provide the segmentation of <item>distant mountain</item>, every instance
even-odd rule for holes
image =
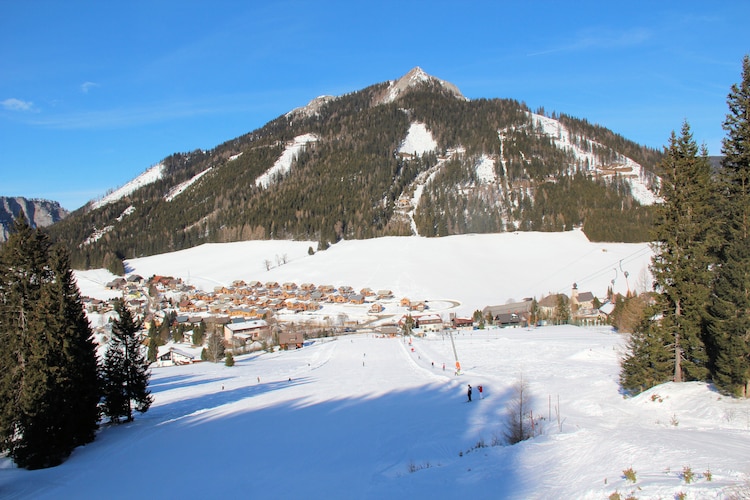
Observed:
[[[49,231],[71,247],[73,265],[79,268],[110,266],[129,258],[177,250],[205,243],[257,239],[301,239],[318,241],[319,250],[342,239],[360,239],[390,235],[439,236],[524,230],[555,231],[581,227],[592,241],[647,241],[653,204],[658,201],[658,164],[662,153],[634,143],[598,125],[563,114],[534,112],[518,101],[509,99],[467,99],[456,86],[415,68],[402,77],[341,96],[321,96],[247,134],[224,143],[211,150],[176,153],[160,161],[132,181],[71,214]]]
[[[67,217],[69,213],[67,210],[60,206],[58,202],[41,199],[29,199],[22,197],[8,197],[0,196],[0,242],[6,241],[14,220],[22,210],[33,227],[47,227]]]

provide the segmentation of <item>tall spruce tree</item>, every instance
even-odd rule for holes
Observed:
[[[711,307],[710,338],[711,365],[715,384],[723,391],[746,397],[750,395],[750,57],[745,56],[743,60],[742,82],[732,86],[728,99],[729,112],[723,125],[727,135],[723,142],[722,152],[724,156],[719,171],[719,186],[722,197],[723,235],[724,244],[721,251]]]
[[[669,380],[674,368],[673,350],[670,345],[665,343],[663,332],[652,319],[653,315],[658,313],[657,307],[653,305],[634,328],[628,339],[626,348],[628,355],[624,357],[621,365],[620,380],[623,389],[631,393],[639,393],[649,388]]]
[[[135,320],[126,305],[119,301],[116,305],[117,319],[113,321],[112,328],[113,336],[107,346],[102,369],[103,393],[102,412],[113,422],[119,422],[122,417],[127,421],[133,421],[133,409],[142,413],[148,410],[152,402],[152,397],[148,388],[148,383],[150,378],[149,363],[141,349],[141,344],[137,336],[140,326]]]
[[[645,380],[654,385],[665,381],[704,380],[708,378],[708,360],[705,341],[705,325],[712,281],[711,267],[715,253],[716,242],[713,233],[713,213],[711,168],[705,148],[698,149],[690,131],[689,125],[684,123],[679,137],[673,131],[662,167],[663,173],[661,194],[664,200],[658,211],[655,229],[651,270],[654,277],[657,306],[655,323],[641,326],[631,341],[630,349],[623,362],[622,382],[625,387],[642,387],[642,382],[630,383],[638,378],[637,367],[648,367],[650,374]],[[672,363],[669,370],[663,361],[664,346],[668,346]]]
[[[97,360],[90,327],[84,315],[79,293],[72,276],[67,253],[60,247],[54,247],[41,231],[32,229],[21,213],[14,223],[13,231],[8,240],[0,249],[0,446],[21,467],[40,468],[58,465],[78,446],[93,441],[98,419],[99,388],[97,374]]]

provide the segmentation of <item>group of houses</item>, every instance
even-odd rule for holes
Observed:
[[[243,349],[254,344],[258,347],[269,340],[273,333],[286,333],[281,329],[271,332],[270,323],[280,315],[305,311],[318,311],[326,304],[343,304],[360,305],[369,304],[368,313],[377,314],[386,310],[383,302],[394,299],[392,290],[363,288],[357,292],[352,286],[317,285],[310,283],[285,283],[235,280],[231,285],[215,287],[213,291],[204,291],[187,284],[177,277],[153,276],[149,280],[135,274],[125,277],[119,277],[106,284],[109,289],[121,291],[124,302],[147,326],[153,322],[158,328],[166,320],[169,311],[176,313],[175,324],[185,332],[184,342],[193,343],[194,327],[201,324],[206,328],[206,334],[221,332],[227,347]],[[88,311],[102,313],[113,309],[113,302],[84,297],[84,305]],[[184,353],[170,352],[163,354],[169,358],[184,359]],[[285,344],[297,346],[301,342],[284,338]]]
[[[530,298],[525,299],[520,302],[513,302],[501,305],[487,306],[482,311],[483,317],[491,320],[493,324],[502,327],[527,326],[531,324],[542,325],[553,323],[569,323],[587,326],[604,324],[614,307],[609,301],[601,305],[592,292],[580,292],[574,282],[570,297],[565,294],[559,293],[549,294],[537,302]]]
[[[310,333],[296,328],[286,328],[283,321],[276,321],[280,314],[319,310],[326,304],[369,304],[368,313],[377,314],[384,312],[386,304],[398,304],[401,311],[406,311],[398,322],[382,326],[384,334],[392,335],[404,330],[404,323],[408,321],[413,329],[424,332],[477,327],[476,318],[461,318],[453,315],[447,320],[437,313],[427,311],[426,301],[414,300],[405,297],[396,302],[391,290],[373,290],[366,288],[356,291],[350,286],[343,286],[266,282],[237,280],[230,285],[217,287],[212,291],[199,290],[178,278],[154,276],[146,280],[137,275],[118,278],[107,284],[109,288],[122,291],[122,300],[143,320],[144,326],[153,323],[159,326],[169,317],[184,331],[184,342],[194,344],[194,332],[197,324],[205,328],[204,338],[213,333],[221,333],[226,347],[244,352],[259,348],[273,338],[283,349],[303,347],[304,337]],[[574,284],[570,297],[563,294],[551,294],[537,301],[531,299],[500,305],[484,307],[482,317],[498,327],[519,327],[556,321],[562,304],[569,310],[566,322],[581,324],[599,324],[604,322],[612,307],[608,303],[601,307],[592,292],[580,292]],[[159,353],[160,362],[175,364],[193,362],[193,356],[173,346]],[[89,311],[104,312],[113,307],[110,302],[84,297],[84,305]]]

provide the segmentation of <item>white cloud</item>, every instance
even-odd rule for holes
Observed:
[[[564,52],[574,52],[595,49],[610,49],[627,48],[640,45],[647,41],[652,37],[652,33],[644,29],[635,29],[618,32],[614,31],[596,30],[589,30],[579,33],[577,37],[566,42],[562,42],[555,46],[528,54],[531,56],[536,56]]]
[[[26,101],[14,98],[9,98],[0,102],[0,105],[4,108],[11,111],[33,111],[33,102],[29,101]]]
[[[80,88],[83,93],[88,93],[90,89],[94,88],[95,87],[99,87],[99,84],[94,82],[87,81],[82,84],[81,84]]]

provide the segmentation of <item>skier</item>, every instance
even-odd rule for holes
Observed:
[[[468,394],[468,402],[471,402],[472,400],[472,388],[470,384],[468,386],[467,396]]]

